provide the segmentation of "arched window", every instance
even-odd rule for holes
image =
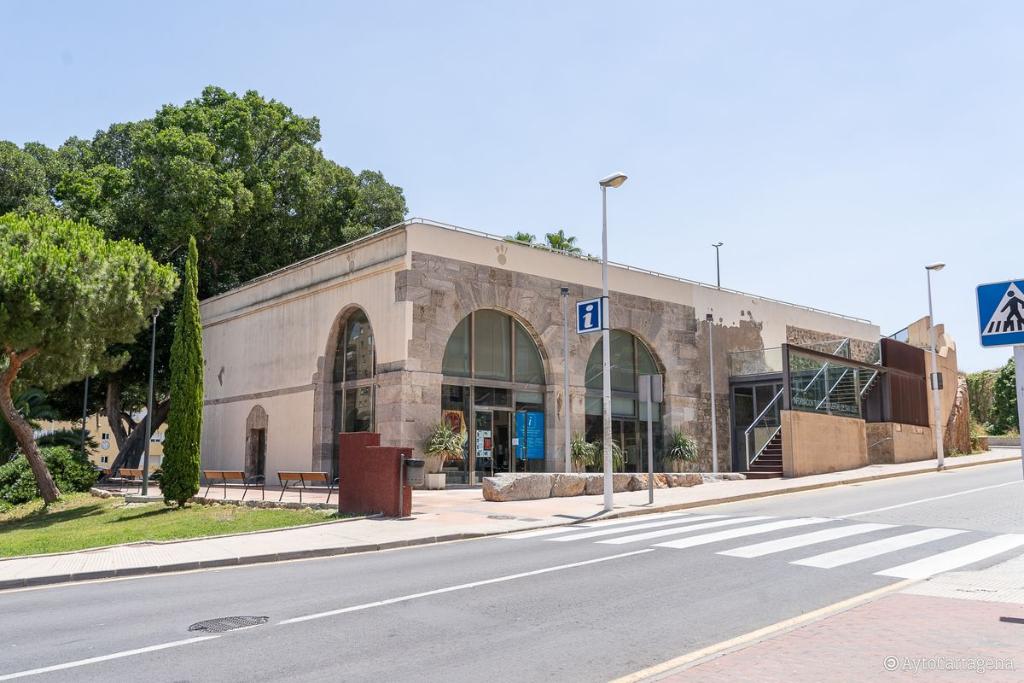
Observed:
[[[374,341],[372,329],[364,312],[358,308],[339,323],[332,373],[333,403],[333,453],[337,453],[337,435],[342,432],[372,431],[374,424],[374,386],[375,364]],[[336,466],[335,458],[331,457],[332,469]]]
[[[495,472],[543,471],[545,454],[544,427],[544,390],[545,380],[542,356],[532,336],[517,319],[499,311],[485,309],[473,312],[456,326],[448,341],[443,358],[442,410],[444,419],[467,434],[467,445],[462,462],[449,462],[446,471],[450,480],[475,482],[478,476],[488,476]]]
[[[638,382],[639,375],[659,373],[657,363],[647,346],[638,338],[626,331],[612,329],[610,336],[612,437],[622,449],[625,460],[626,471],[644,471],[646,467],[646,431],[647,403],[639,401]],[[586,435],[588,441],[595,442],[602,440],[603,343],[600,339],[589,356],[585,375],[586,393]],[[653,411],[655,454],[661,451],[660,405],[656,405]]]

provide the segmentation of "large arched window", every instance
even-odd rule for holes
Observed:
[[[442,410],[444,419],[468,434],[467,446],[462,461],[449,462],[446,471],[450,480],[475,482],[478,477],[498,472],[543,471],[545,455],[544,428],[544,368],[541,354],[532,336],[518,320],[500,311],[483,309],[473,312],[457,325],[448,341],[443,358]]]
[[[337,453],[337,435],[342,432],[372,431],[374,423],[374,388],[375,360],[373,331],[363,310],[356,309],[339,323],[332,375],[333,403],[333,414],[332,431],[334,439],[333,452]],[[332,468],[337,465],[331,457]]]
[[[628,332],[613,329],[610,333],[612,436],[622,449],[627,471],[644,471],[646,467],[646,431],[647,403],[639,401],[638,381],[639,375],[660,373],[651,351],[641,340]],[[594,442],[602,440],[602,387],[603,344],[600,339],[592,351],[588,360],[585,379],[586,389],[586,435],[588,441]],[[656,405],[653,413],[655,454],[661,452],[660,405]]]

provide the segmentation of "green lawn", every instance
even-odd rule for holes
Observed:
[[[0,557],[7,557],[69,551],[136,541],[184,539],[295,526],[337,519],[337,512],[323,510],[295,509],[259,509],[227,505],[208,506],[193,504],[181,510],[166,507],[161,503],[135,504],[126,505],[122,498],[97,498],[87,494],[70,494],[47,509],[38,500],[0,512]]]

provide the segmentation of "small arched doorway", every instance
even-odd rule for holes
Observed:
[[[482,309],[473,312],[458,323],[448,340],[443,358],[442,413],[444,419],[468,435],[463,459],[445,465],[449,482],[476,483],[480,477],[502,472],[543,471],[545,466],[545,375],[541,352],[534,338],[522,323],[511,315],[498,310]]]
[[[610,337],[612,438],[622,450],[626,472],[646,472],[646,435],[647,403],[639,400],[639,375],[660,373],[654,357],[647,345],[633,334],[622,330],[611,330]],[[586,439],[590,442],[600,442],[603,437],[603,342],[599,339],[589,357],[586,369],[585,382],[586,387],[585,422]],[[653,415],[654,452],[656,457],[662,450],[661,404],[655,404]]]
[[[266,471],[268,416],[264,408],[257,404],[251,409],[246,421],[245,472],[246,476],[266,476]]]

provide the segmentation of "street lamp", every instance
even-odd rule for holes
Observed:
[[[715,248],[716,252],[716,278],[717,288],[721,289],[720,271],[720,267],[719,250],[724,243],[720,241],[710,245]]]
[[[937,363],[937,343],[936,326],[933,314],[931,283],[931,274],[941,270],[945,267],[944,263],[938,262],[926,266],[928,289],[929,323],[929,331],[931,351],[930,353],[932,369],[931,378],[931,387],[933,394],[934,424],[937,459],[937,469],[941,471],[944,467],[944,454],[941,400],[941,393],[939,385],[939,373]]]
[[[563,321],[563,410],[564,452],[564,471],[569,474],[572,470],[570,453],[571,445],[570,426],[569,422],[570,418],[569,355],[568,332],[568,299],[570,291],[568,287],[560,287],[562,305]]]
[[[153,395],[155,364],[156,326],[159,309],[154,308],[152,312],[152,334],[147,407],[143,461],[141,496],[148,496],[148,491],[150,448],[152,433]]]
[[[713,330],[714,318],[712,313],[707,313],[706,318],[708,329],[709,361],[709,377],[711,417],[712,443],[712,473],[717,474],[718,470],[717,455],[718,455],[717,444],[717,413],[716,408],[714,359],[713,338]]]
[[[618,172],[599,180],[602,194],[602,336],[603,357],[602,374],[603,398],[603,435],[602,439],[604,480],[604,511],[611,511],[613,507],[612,447],[610,354],[610,317],[608,273],[607,206],[607,188],[619,188],[628,179],[624,173]]]

